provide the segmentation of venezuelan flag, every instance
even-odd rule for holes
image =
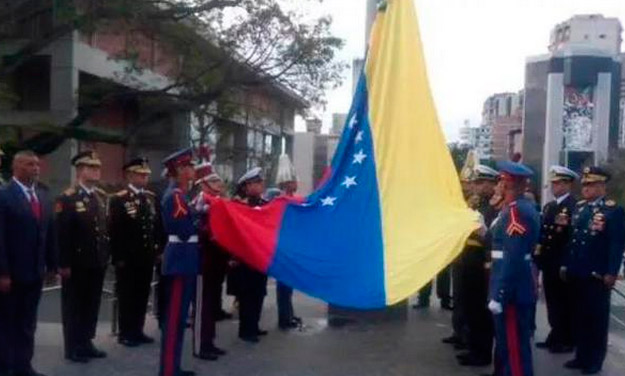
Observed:
[[[380,308],[404,300],[428,282],[460,253],[469,234],[478,227],[477,215],[469,209],[463,199],[457,175],[439,124],[429,86],[413,0],[390,0],[379,11],[374,25],[367,59],[339,146],[333,160],[331,176],[321,188],[301,202],[278,199],[260,209],[222,200],[212,203],[210,225],[215,239],[237,257],[296,289],[336,305],[365,309]]]

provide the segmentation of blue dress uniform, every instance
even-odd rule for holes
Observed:
[[[574,316],[576,331],[576,358],[566,364],[566,368],[581,368],[587,375],[601,371],[607,348],[611,290],[603,281],[604,276],[618,276],[625,243],[625,211],[613,201],[600,198],[592,202],[579,201],[573,217],[573,234],[570,245],[570,255],[562,270],[572,284],[577,297]],[[584,170],[582,184],[609,180],[609,174],[600,168],[592,167]]]
[[[494,315],[496,342],[496,357],[504,376],[533,376],[532,358],[530,340],[533,329],[533,323],[536,300],[536,283],[532,267],[532,253],[538,241],[540,224],[539,215],[533,203],[521,195],[516,201],[506,204],[491,226],[492,246],[491,258],[492,262],[489,295],[490,300],[489,307]],[[532,176],[531,170],[521,164],[510,162],[498,163],[499,171],[517,178]]]
[[[162,273],[170,278],[168,305],[165,314],[162,334],[160,376],[176,376],[192,373],[180,370],[181,353],[188,313],[195,290],[196,279],[199,269],[199,259],[198,230],[196,224],[197,214],[189,203],[189,198],[185,192],[173,183],[165,193],[162,200],[162,216],[164,228],[167,238],[167,243],[163,254]],[[190,149],[186,149],[163,160],[166,166],[177,166],[191,163],[192,154]]]

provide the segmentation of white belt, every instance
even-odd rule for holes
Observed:
[[[168,240],[168,242],[173,243],[198,243],[198,237],[197,235],[193,235],[189,237],[186,241],[182,241],[177,235],[169,235]]]
[[[500,250],[494,250],[492,251],[491,252],[491,257],[493,260],[498,259],[503,259],[504,257],[504,252]],[[530,254],[526,254],[524,257],[525,262],[526,261],[530,261],[531,260],[531,256]]]

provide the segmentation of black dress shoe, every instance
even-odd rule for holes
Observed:
[[[573,359],[568,361],[564,364],[564,368],[571,369],[580,369],[584,368],[580,361],[577,359]]]
[[[455,344],[461,342],[459,337],[455,335],[453,335],[442,339],[442,342],[448,344]]]
[[[103,358],[107,357],[107,353],[98,349],[91,343],[88,343],[79,353],[79,355],[90,358]]]
[[[209,348],[209,352],[219,356],[223,356],[227,354],[228,353],[224,350],[214,345]]]
[[[66,358],[67,359],[73,362],[78,363],[86,363],[90,361],[90,358],[85,356],[77,351],[67,355]]]
[[[259,338],[256,336],[239,336],[240,339],[246,342],[251,343],[256,343],[260,342]]]
[[[441,308],[444,310],[453,310],[453,306],[450,300],[446,299],[441,301]]]
[[[148,336],[143,333],[141,333],[141,334],[137,336],[136,341],[140,343],[141,344],[150,344],[155,342],[154,338]]]
[[[299,323],[292,321],[290,322],[284,323],[280,323],[279,326],[280,329],[284,330],[288,330],[297,328],[301,325]]]
[[[460,365],[464,366],[481,367],[487,366],[491,364],[491,360],[484,358],[480,358],[476,356],[470,356],[468,357],[463,359],[459,361]]]
[[[551,343],[547,341],[543,341],[545,342],[537,342],[535,345],[536,348],[541,349],[550,349],[551,347]]]
[[[46,376],[32,369],[31,370],[19,372],[15,372],[14,371],[13,376]]]
[[[581,373],[585,375],[593,375],[598,373],[601,372],[601,368],[600,366],[598,367],[593,367],[583,368]]]
[[[256,333],[257,336],[264,336],[268,335],[268,331],[264,330],[258,330]]]
[[[129,347],[137,347],[140,345],[139,341],[127,338],[119,338],[118,341],[118,343],[124,346]]]
[[[194,371],[186,370],[179,370],[178,375],[181,376],[195,376],[196,373]]]
[[[211,352],[200,352],[200,353],[196,355],[193,356],[199,359],[210,361],[214,361],[218,360],[219,356],[218,355]]]
[[[454,344],[454,349],[457,350],[464,350],[468,349],[468,345],[466,343],[460,342]]]
[[[215,316],[215,320],[218,321],[228,320],[233,318],[233,315],[223,310],[220,310]]]
[[[559,344],[558,344],[551,346],[549,349],[550,352],[556,354],[570,353],[574,351],[574,347],[572,346],[565,345]]]

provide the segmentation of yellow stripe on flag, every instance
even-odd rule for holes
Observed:
[[[460,253],[469,234],[478,227],[477,214],[469,209],[463,199],[458,178],[441,129],[429,87],[416,14],[412,0],[390,0],[385,10],[379,12],[374,24],[366,69],[369,97],[369,115],[374,142],[375,156],[382,212],[385,256],[385,283],[388,304],[393,304],[408,297],[429,281]]]

